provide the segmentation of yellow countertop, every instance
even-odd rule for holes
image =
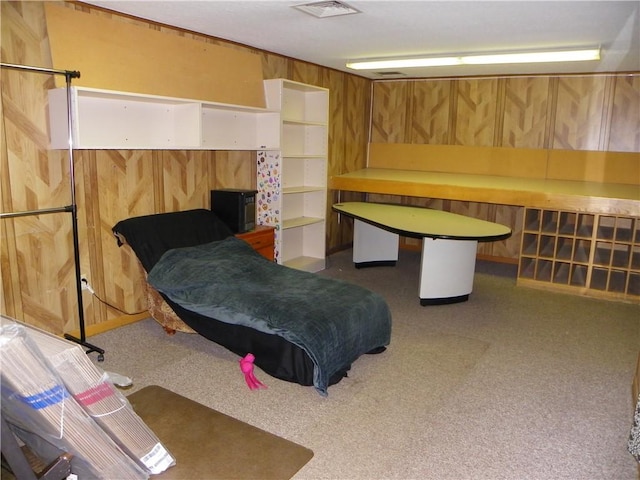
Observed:
[[[336,211],[401,235],[417,237],[424,237],[463,240],[492,241],[508,238],[512,233],[509,227],[499,224],[439,210],[401,205],[364,202],[346,202],[332,205]]]

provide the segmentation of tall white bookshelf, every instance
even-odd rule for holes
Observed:
[[[268,111],[280,111],[280,150],[257,151],[258,224],[275,226],[275,257],[277,262],[294,268],[313,272],[325,269],[326,238],[329,91],[324,88],[282,79],[265,80],[265,92]]]

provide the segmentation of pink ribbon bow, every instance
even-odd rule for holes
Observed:
[[[254,364],[255,356],[249,352],[246,356],[239,361],[241,371],[244,373],[246,383],[251,390],[263,388],[267,388],[267,386],[265,385],[256,378],[254,372]]]

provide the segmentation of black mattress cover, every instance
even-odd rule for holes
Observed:
[[[255,354],[255,364],[268,374],[280,379],[310,387],[314,382],[314,363],[304,350],[279,336],[262,332],[248,327],[222,322],[183,308],[162,294],[165,301],[184,322],[199,334],[242,357],[249,353]],[[120,245],[125,241],[132,249],[140,261],[145,271],[149,272],[167,250],[198,245],[223,239],[233,235],[231,229],[220,220],[214,212],[204,209],[194,209],[185,211],[156,214],[134,217],[118,222],[112,229]],[[337,383],[347,375],[350,365],[346,365],[330,377],[329,386]]]

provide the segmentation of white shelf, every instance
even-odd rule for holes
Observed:
[[[324,222],[324,218],[312,217],[296,217],[289,219],[282,221],[282,230],[292,229],[305,226],[314,224]]]
[[[73,129],[73,146],[78,149],[176,149],[237,150],[280,149],[280,113],[265,109],[185,99],[111,91],[81,87],[71,87],[71,106],[74,120]],[[68,148],[69,133],[67,123],[58,120],[66,117],[67,101],[67,88],[49,90],[51,148],[58,149]]]
[[[309,271],[318,271],[325,268],[325,255],[324,251],[325,241],[325,223],[323,219],[299,219],[300,223],[294,226],[289,226],[288,222],[286,227],[280,232],[282,235],[282,253],[281,263],[301,269]]]
[[[277,225],[276,248],[278,262],[292,267],[310,271],[318,271],[325,267],[326,243],[327,173],[328,157],[328,114],[329,91],[323,88],[280,79],[265,81],[265,93],[268,109],[281,111],[281,150],[277,153],[258,152],[258,188],[269,201],[258,208],[258,223]]]
[[[307,257],[302,256],[285,261],[284,265],[294,269],[303,270],[310,272],[317,272],[326,269],[326,263],[325,258]]]
[[[302,186],[284,187],[281,192],[286,195],[287,194],[306,193],[310,192],[323,191],[325,190],[321,187],[308,186],[300,185]]]

